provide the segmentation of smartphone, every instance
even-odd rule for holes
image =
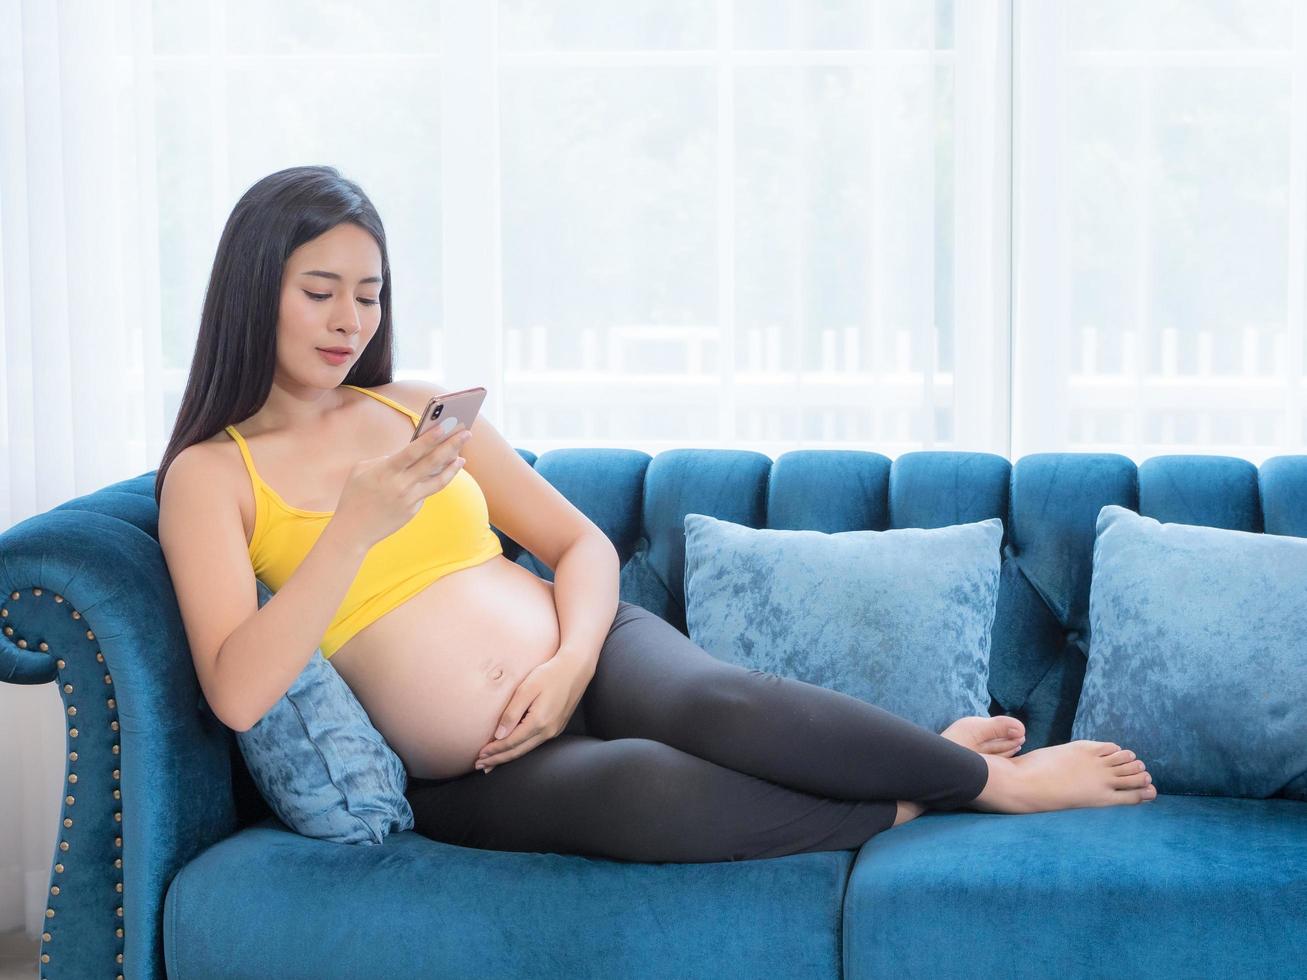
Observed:
[[[466,389],[442,394],[430,399],[416,425],[411,441],[417,438],[434,426],[442,426],[446,434],[460,424],[470,431],[486,395],[486,390],[482,385]]]

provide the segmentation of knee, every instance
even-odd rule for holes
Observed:
[[[678,808],[697,794],[695,760],[672,746],[655,740],[642,738],[622,738],[606,741],[607,755],[603,781],[608,791],[606,799],[630,806],[633,814],[664,811],[669,808]]]
[[[736,671],[706,671],[687,678],[668,695],[663,707],[665,725],[682,733],[692,751],[702,756],[707,748],[750,728],[761,703],[754,680],[746,670]]]
[[[762,702],[765,689],[779,679],[776,675],[752,669],[734,668],[727,670],[714,671],[701,677],[686,694],[686,700],[697,723],[701,724],[706,720],[720,719],[724,722],[729,722],[758,707]]]

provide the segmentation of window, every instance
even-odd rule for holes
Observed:
[[[1228,453],[1259,461],[1301,446],[1307,422],[1304,308],[1307,214],[1307,11],[1285,0],[1134,3],[1002,0],[637,0],[601,6],[576,0],[395,2],[365,19],[300,0],[265,12],[244,1],[187,8],[155,2],[152,48],[125,34],[118,39],[128,93],[135,51],[149,51],[151,90],[137,93],[153,110],[166,408],[176,411],[220,226],[243,188],[288,164],[328,160],[369,190],[390,232],[399,375],[489,388],[485,413],[521,448],[733,446],[775,455],[798,448],[978,450],[1010,456],[1056,450],[1122,452],[1138,461],[1166,452]]]

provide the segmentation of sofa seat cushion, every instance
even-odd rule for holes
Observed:
[[[1301,959],[1307,940],[1307,806],[1300,800],[1161,795],[1149,803],[1015,815],[964,811],[932,812],[869,840],[859,852],[849,883],[844,915],[846,980],[868,980],[887,976],[1045,978],[1052,977],[1301,976]]]
[[[164,900],[164,948],[167,975],[191,980],[255,978],[494,977],[581,977],[679,978],[688,976],[795,977],[838,976],[840,958],[840,921],[844,890],[856,852],[852,850],[807,853],[761,860],[712,863],[638,863],[551,853],[491,851],[446,844],[409,831],[391,833],[380,846],[356,847],[296,835],[271,815],[200,852],[173,878]]]

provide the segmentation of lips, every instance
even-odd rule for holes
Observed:
[[[317,349],[327,352],[338,354],[348,355],[353,353],[352,349],[339,347],[321,347]]]

